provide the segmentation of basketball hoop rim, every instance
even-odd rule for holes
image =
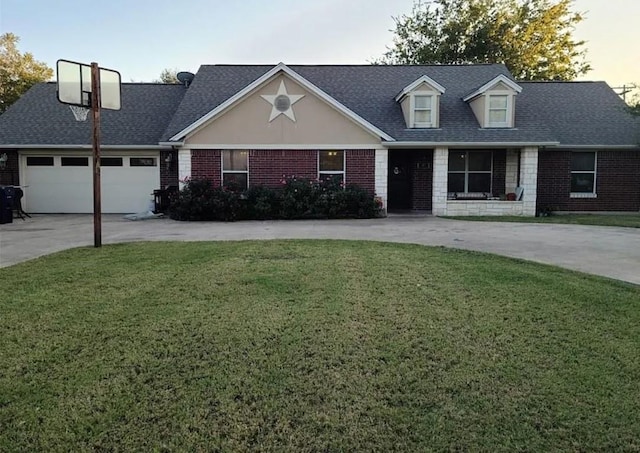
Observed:
[[[72,112],[77,122],[84,122],[87,120],[88,114],[91,109],[89,107],[69,104],[68,106]]]

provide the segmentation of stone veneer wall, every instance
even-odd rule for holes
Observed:
[[[387,209],[388,193],[388,155],[389,151],[386,149],[376,149],[375,151],[374,174],[375,172],[374,179],[375,191],[376,195],[382,199],[384,211]]]
[[[536,216],[537,187],[538,165],[538,147],[526,147],[521,150],[520,173],[521,182],[520,186],[524,189],[522,198],[523,206],[523,211],[522,215],[527,216]]]
[[[511,202],[507,201],[479,200],[475,200],[461,201],[453,200],[447,202],[447,211],[446,215],[451,216],[498,216],[502,215],[517,216],[523,215],[523,210],[524,204],[520,201]]]
[[[447,215],[448,165],[448,148],[435,148],[433,155],[433,181],[432,204],[432,215],[441,216]]]
[[[518,202],[507,202],[487,200],[457,201],[447,201],[448,153],[448,148],[438,148],[434,149],[433,168],[433,214],[441,216],[450,215],[514,215],[535,216],[536,212],[537,184],[538,158],[538,147],[526,147],[521,150],[520,156],[520,186],[524,188],[522,200]],[[504,154],[500,159],[500,165],[507,171],[507,158]],[[509,168],[513,174],[513,156],[511,156]],[[505,186],[507,182],[505,174],[504,182]]]

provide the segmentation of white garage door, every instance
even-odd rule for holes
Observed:
[[[40,156],[33,155],[23,156],[24,180],[25,189],[24,207],[27,212],[36,213],[89,213],[93,211],[92,158],[88,155],[79,155]],[[160,188],[159,155],[109,155],[101,158],[102,213],[134,213],[147,211],[153,190]]]

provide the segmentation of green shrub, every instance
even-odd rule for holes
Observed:
[[[334,178],[323,181],[313,181],[302,178],[291,177],[283,179],[282,189],[274,189],[258,186],[243,190],[239,187],[214,188],[209,180],[188,180],[178,194],[172,198],[169,214],[172,219],[190,221],[213,220],[230,221],[243,220],[292,219],[348,218],[369,218],[376,217],[381,209],[378,201],[367,191],[355,185],[343,186],[341,178]]]
[[[281,199],[280,194],[276,190],[262,186],[255,186],[248,189],[245,194],[246,212],[245,218],[248,219],[263,220],[278,219],[280,215]]]
[[[186,181],[185,185],[172,200],[170,205],[169,212],[170,218],[177,220],[194,221],[202,221],[215,220],[230,221],[237,220],[238,215],[241,211],[240,197],[240,193],[228,190],[224,188],[214,188],[209,180],[201,180],[195,179]]]

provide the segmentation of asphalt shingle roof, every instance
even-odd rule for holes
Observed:
[[[550,132],[544,123],[525,112],[519,112],[518,130],[481,129],[468,105],[461,99],[464,95],[501,74],[511,77],[505,65],[489,65],[369,66],[288,66],[293,70],[366,120],[400,141],[457,141],[480,142],[503,141],[550,141]],[[168,139],[182,130],[271,69],[274,66],[250,66],[202,65],[162,139]],[[440,129],[407,129],[400,105],[394,99],[404,88],[423,75],[427,75],[447,89],[440,102]]]
[[[544,118],[556,139],[563,145],[602,145],[619,146],[640,144],[640,120],[629,114],[625,102],[604,82],[519,82],[523,89],[516,101],[516,110],[525,110],[539,118]]]
[[[376,66],[288,66],[293,70],[357,114],[399,141],[424,142],[459,142],[480,143],[497,142],[532,143],[559,142],[564,145],[637,146],[640,141],[640,122],[627,113],[623,101],[603,82],[517,82],[524,88],[516,100],[516,129],[480,129],[469,105],[461,99],[466,95],[502,73],[512,79],[505,65],[484,65]],[[156,145],[167,140],[206,114],[273,68],[269,65],[202,65],[188,89],[180,85],[144,84],[122,84],[122,108],[120,112],[103,111],[103,144],[108,145]],[[0,117],[0,144],[90,144],[90,122],[77,123],[67,107],[58,103],[55,96],[55,83],[46,83],[35,86]],[[403,88],[425,74],[446,88],[440,104],[440,129],[407,129],[401,109],[395,98]]]
[[[58,145],[78,145],[91,143],[91,122],[90,118],[85,122],[77,122],[68,106],[61,104],[56,99],[56,83],[42,83],[34,86],[3,114],[0,117],[0,145],[30,145],[35,144]],[[101,110],[102,145],[150,145],[157,146],[162,133],[171,119],[186,90],[182,85],[123,83],[122,88],[122,109],[118,111]]]

